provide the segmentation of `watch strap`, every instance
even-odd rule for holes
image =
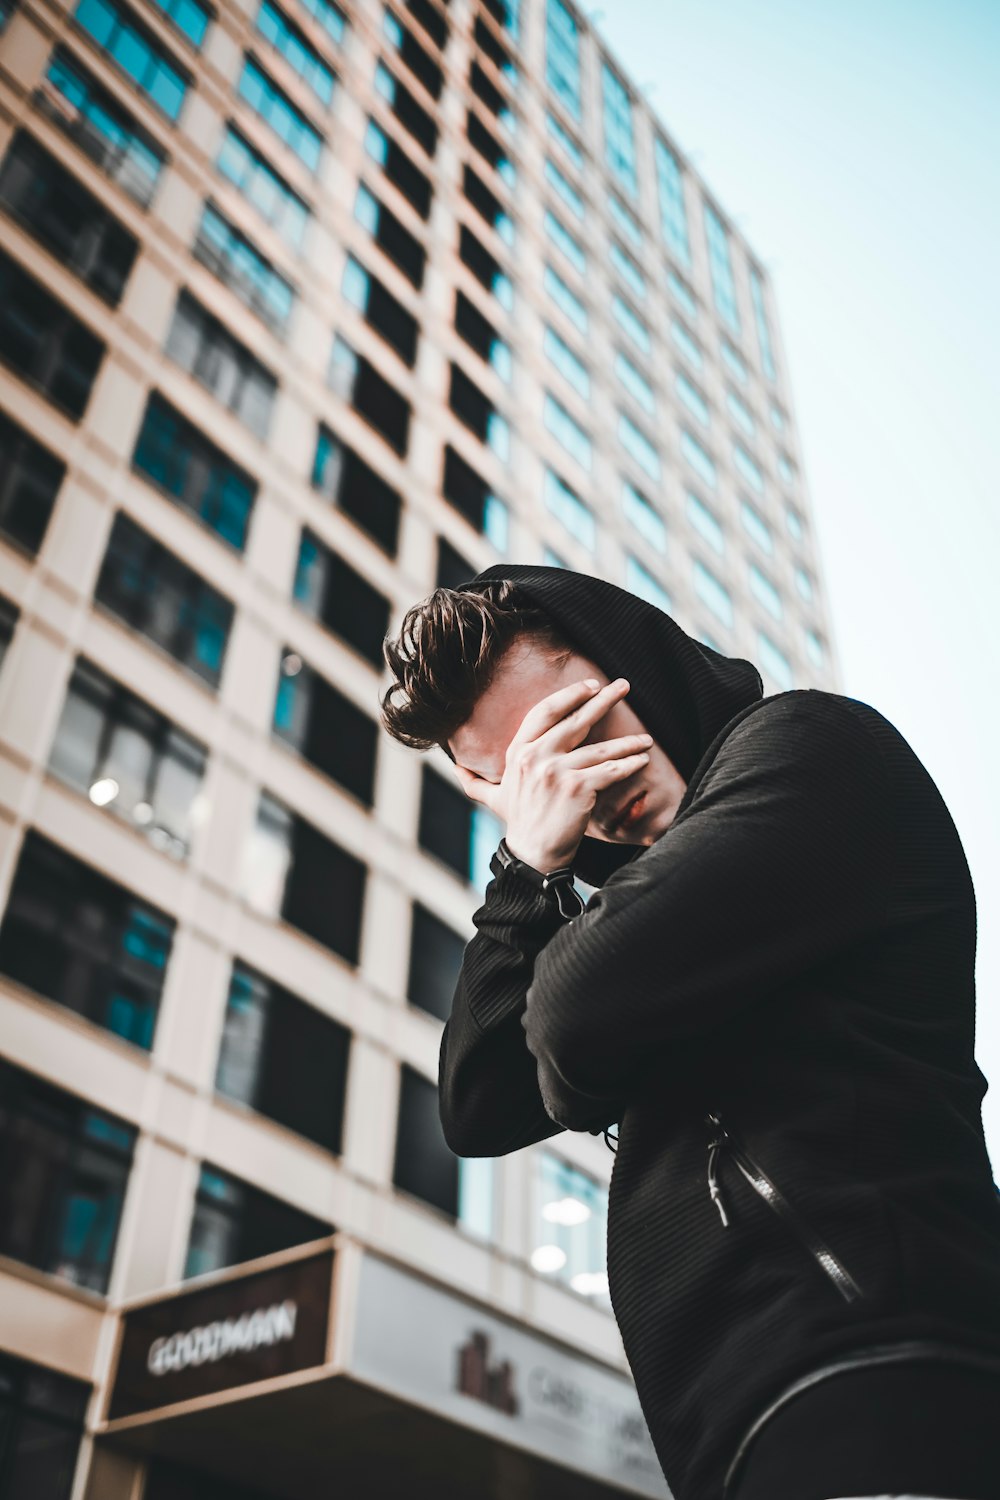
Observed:
[[[507,869],[542,892],[553,894],[562,914],[571,919],[579,915],[585,908],[585,903],[573,884],[574,872],[572,866],[566,866],[547,872],[543,872],[514,855],[503,837],[490,860],[490,870],[497,876],[503,869]]]

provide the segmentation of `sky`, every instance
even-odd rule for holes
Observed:
[[[1000,568],[1000,375],[1000,306],[995,271],[1000,241],[1000,0],[807,0],[609,0],[606,10],[585,7],[600,35],[771,275],[774,285],[818,553],[840,668],[837,690],[874,706],[900,730],[936,782],[956,824],[971,871],[977,898],[977,1059],[990,1084],[982,1114],[995,1177],[1000,1181],[1000,667],[997,614],[992,610]]]

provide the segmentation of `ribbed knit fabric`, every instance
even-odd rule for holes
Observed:
[[[459,1156],[502,1155],[567,1129],[595,1132],[620,1125],[608,1211],[608,1272],[612,1303],[649,1431],[675,1500],[723,1500],[725,1474],[746,1430],[792,1382],[851,1350],[924,1339],[1000,1355],[1000,1210],[980,1118],[985,1081],[974,1060],[976,906],[959,834],[932,779],[900,732],[870,704],[814,688],[761,697],[756,668],[703,649],[653,606],[588,575],[509,565],[478,576],[517,578],[606,673],[632,681],[628,702],[688,781],[671,827],[649,848],[584,840],[575,868],[596,890],[583,914],[567,922],[552,899],[506,871],[489,883],[466,953],[439,1051],[440,1113],[447,1142]],[[717,1168],[727,1227],[708,1191],[708,1110],[719,1113],[791,1204],[845,1266],[862,1294],[848,1303],[811,1253],[724,1155]]]

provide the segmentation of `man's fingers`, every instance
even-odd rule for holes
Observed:
[[[453,762],[451,766],[467,797],[488,807],[492,806],[483,793],[483,789],[493,784],[477,776]]]
[[[534,740],[547,729],[565,717],[570,711],[581,706],[596,695],[596,690],[589,685],[595,678],[571,684],[552,693],[538,702],[527,712],[511,743]]]

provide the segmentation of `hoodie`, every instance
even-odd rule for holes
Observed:
[[[765,694],[756,667],[698,643],[658,607],[602,579],[551,567],[497,564],[460,588],[512,578],[608,676],[630,679],[629,704],[688,784],[671,825],[652,846],[614,845],[583,837],[573,868],[594,891],[580,916],[565,918],[552,896],[498,865],[474,920],[439,1053],[439,1111],[447,1144],[460,1156],[504,1155],[567,1130],[619,1133],[608,1198],[607,1261],[611,1302],[653,1444],[675,1500],[731,1500],[762,1426],[806,1385],[855,1364],[940,1359],[1000,1367],[1000,1204],[980,1120],[986,1081],[974,1060],[976,908],[972,881],[958,832],[934,781],[901,733],[871,705],[824,689]]]

